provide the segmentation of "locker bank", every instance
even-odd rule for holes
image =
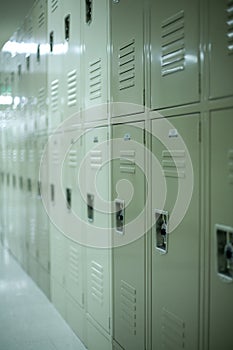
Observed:
[[[182,0],[36,0],[1,51],[0,95],[0,156],[1,160],[0,189],[0,236],[2,249],[8,251],[36,284],[80,340],[85,348],[92,350],[214,350],[232,350],[233,299],[233,0],[196,0],[189,2]]]

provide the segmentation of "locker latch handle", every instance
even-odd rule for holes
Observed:
[[[68,41],[69,41],[70,37],[70,14],[66,16],[64,20],[65,24],[64,22],[65,28],[65,40]]]
[[[71,189],[67,188],[66,189],[66,195],[67,209],[70,210],[71,210],[71,204],[72,202],[71,197],[72,199]]]
[[[90,194],[87,194],[87,214],[88,220],[89,222],[93,222],[94,220],[94,195]]]
[[[117,233],[123,235],[124,233],[125,218],[125,214],[124,201],[119,199],[116,199],[115,202],[115,229]]]
[[[49,36],[50,50],[51,54],[53,52],[54,42],[54,33],[55,32],[51,31]]]
[[[168,251],[168,212],[163,210],[160,210],[156,209],[155,212],[155,246],[156,250],[160,251],[161,253],[166,254]]]
[[[92,0],[86,0],[86,23],[89,24],[91,23],[92,19]]]

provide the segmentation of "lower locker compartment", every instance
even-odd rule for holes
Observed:
[[[51,278],[51,300],[55,307],[61,315],[65,320],[67,319],[66,314],[66,293],[64,287],[63,287],[53,278]]]
[[[86,339],[86,314],[84,308],[83,308],[76,302],[73,299],[67,292],[66,295],[66,304],[67,322],[69,325],[80,339],[86,347],[87,340]]]
[[[45,268],[40,265],[39,264],[38,273],[38,284],[41,289],[47,297],[49,300],[50,298],[50,275],[48,271],[44,269]]]
[[[104,332],[104,330],[98,325],[95,322],[90,316],[87,316],[87,348],[90,350],[112,350],[112,341],[111,336]]]
[[[33,280],[38,286],[39,284],[39,271],[38,273],[39,265],[37,261],[36,261],[34,257],[29,254],[28,255],[28,273]]]

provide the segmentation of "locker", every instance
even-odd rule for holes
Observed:
[[[81,83],[80,85],[81,77],[80,63],[81,53],[81,23],[80,19],[81,15],[80,5],[80,1],[69,0],[63,3],[63,33],[64,41],[67,47],[67,51],[63,58],[63,81],[65,86],[64,93],[65,93],[64,98],[64,120],[79,112],[81,105]]]
[[[201,237],[199,212],[200,214],[200,182],[199,175],[200,163],[199,114],[183,116],[177,116],[166,119],[152,120],[152,151],[159,163],[152,167],[152,213],[153,217],[151,253],[152,257],[152,268],[151,272],[152,280],[152,349],[178,349],[185,348],[194,350],[199,348],[199,322],[200,304],[199,295],[200,291],[199,270],[199,264]],[[161,185],[165,180],[165,188]],[[164,197],[164,203],[160,200]]]
[[[144,146],[144,122],[133,124],[114,125],[112,129],[113,137],[112,187],[114,204],[113,225],[113,321],[113,338],[125,349],[136,349],[140,350],[145,348],[145,253],[145,223],[143,211],[146,196],[144,171],[145,167]]]
[[[54,130],[60,123],[63,119],[64,105],[64,96],[63,71],[63,56],[66,52],[67,48],[67,44],[64,40],[63,25],[63,6],[61,1],[55,0],[48,0],[48,33],[47,42],[49,43],[48,64],[48,99],[49,103],[48,112],[48,124],[49,130]]]
[[[50,245],[51,267],[51,274],[52,280],[54,280],[59,283],[61,287],[65,290],[66,278],[65,274],[66,270],[66,251],[65,246],[66,242],[66,238],[55,226],[51,224],[50,227]]]
[[[217,1],[208,2],[209,6],[208,13],[209,13],[208,42],[209,73],[209,98],[212,99],[233,95],[233,82],[229,77],[233,75],[233,40],[232,42],[233,30],[232,24],[233,18],[233,4],[231,0],[221,2]]]
[[[143,37],[144,33],[143,22],[143,1],[138,0],[138,1],[129,0],[127,1],[111,1],[111,28],[112,56],[111,89],[113,105],[113,116],[118,116],[137,113],[144,111],[144,48]],[[119,104],[113,102],[124,102]]]
[[[48,87],[47,76],[48,72],[47,70],[48,66],[47,37],[47,26],[48,22],[47,13],[47,2],[43,0],[39,0],[35,5],[33,9],[33,14],[37,25],[35,29],[35,39],[36,51],[33,57],[34,71],[34,76],[33,83],[36,85],[35,88],[36,108],[35,109],[37,125],[37,131],[45,131],[48,126],[48,116],[47,97],[48,93],[47,89]]]
[[[109,186],[109,154],[108,127],[100,127],[86,130],[84,137],[85,143],[85,164],[83,168],[86,174],[89,174],[85,182],[85,199],[86,203],[85,210],[85,224],[84,228],[86,236],[86,265],[87,287],[87,312],[97,323],[101,325],[106,332],[110,333],[110,327],[109,322],[111,306],[111,282],[110,278],[111,264],[111,251],[109,248],[111,241],[110,232],[109,197],[110,199]]]
[[[64,319],[66,320],[66,314],[67,316],[66,308],[66,298],[65,289],[55,280],[57,279],[51,278],[51,300],[55,307]]]
[[[185,1],[181,0],[175,1],[163,1],[157,2],[151,1],[151,29],[150,29],[151,43],[151,109],[157,109],[197,102],[199,99],[199,8],[198,1],[196,0],[189,4]]]
[[[109,41],[109,9],[107,0],[102,0],[98,2],[92,1],[82,1],[83,6],[82,9],[83,43],[83,55],[84,77],[83,75],[85,89],[83,98],[84,98],[84,120],[88,120],[92,121],[97,120],[106,119],[107,115],[107,108],[109,85],[108,67],[109,65],[108,59]],[[90,113],[87,109],[94,106],[99,106],[99,108],[91,109]]]
[[[48,270],[46,269],[39,263],[38,266],[38,285],[39,287],[47,297],[49,300],[50,298],[50,275]]]
[[[211,111],[210,116],[210,129],[211,135],[210,144],[211,148],[210,157],[210,234],[210,304],[210,308],[209,345],[209,349],[213,350],[218,349],[224,342],[224,348],[227,350],[232,348],[231,325],[233,320],[232,309],[230,305],[232,296],[233,280],[232,248],[233,238],[233,217],[232,213],[233,203],[233,176],[232,167],[233,153],[232,130],[233,126],[232,119],[233,108],[227,110]]]

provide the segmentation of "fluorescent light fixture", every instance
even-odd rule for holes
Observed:
[[[6,95],[0,95],[0,105],[11,105],[13,101],[13,100],[12,96]]]

